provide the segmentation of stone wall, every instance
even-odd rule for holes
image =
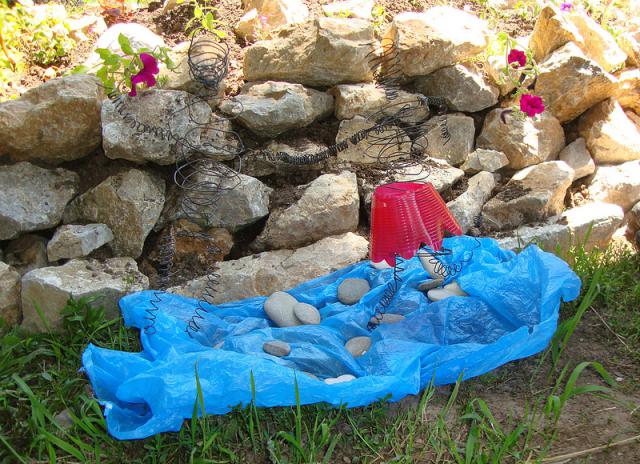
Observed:
[[[531,49],[539,64],[539,76],[531,85],[534,93],[542,97],[547,110],[533,118],[513,116],[507,109],[513,105],[512,89],[500,78],[504,62],[483,54],[495,32],[476,16],[448,7],[435,7],[423,13],[401,13],[377,37],[370,21],[359,18],[313,18],[302,15],[283,16],[270,36],[245,49],[243,70],[246,81],[239,94],[188,107],[198,114],[187,117],[174,111],[200,91],[184,65],[170,77],[166,88],[148,90],[122,103],[136,119],[170,129],[192,145],[207,146],[208,138],[237,131],[248,149],[242,156],[242,173],[231,181],[204,173],[201,181],[226,187],[213,204],[200,205],[196,216],[186,217],[179,207],[184,193],[172,183],[176,153],[171,136],[130,126],[121,116],[119,102],[106,98],[94,76],[78,75],[54,79],[12,101],[0,103],[0,315],[7,324],[22,323],[28,330],[59,329],[62,308],[69,297],[98,296],[113,316],[120,295],[156,285],[163,243],[169,235],[175,248],[171,291],[198,296],[214,261],[220,259],[217,302],[271,293],[367,258],[368,219],[372,192],[378,184],[409,179],[433,183],[467,234],[496,236],[509,249],[534,240],[552,250],[589,236],[588,246],[606,246],[617,230],[633,239],[640,225],[640,72],[637,57],[620,49],[609,33],[579,11],[569,14],[545,6],[531,36],[517,41]],[[414,100],[421,95],[445,97],[450,141],[443,143],[437,123],[423,134],[425,151],[420,172],[370,165],[375,144],[357,144],[319,164],[296,166],[270,162],[256,155],[261,148],[303,156],[320,151],[368,126],[368,117],[385,109],[386,93],[375,81],[369,58],[384,38],[393,39],[402,76],[397,102]],[[216,134],[200,132],[193,118],[216,122]],[[632,33],[628,51],[638,48]],[[252,21],[251,7],[243,27]],[[184,58],[184,45],[174,52]],[[46,324],[38,316],[38,309],[45,314]]]

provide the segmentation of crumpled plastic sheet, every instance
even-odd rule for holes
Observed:
[[[252,399],[250,375],[254,376],[256,406],[264,407],[295,405],[295,380],[302,404],[322,402],[353,407],[366,405],[390,395],[391,402],[419,392],[429,384],[442,385],[481,375],[505,363],[538,353],[548,345],[556,329],[560,303],[578,298],[581,281],[563,260],[532,245],[518,254],[500,249],[494,239],[462,236],[445,239],[443,245],[453,253],[441,259],[447,263],[466,262],[455,278],[469,297],[452,297],[431,304],[417,286],[429,277],[417,258],[405,261],[401,285],[387,312],[401,314],[407,319],[393,324],[383,324],[370,333],[366,326],[392,275],[392,270],[375,270],[368,260],[307,282],[289,291],[299,301],[317,306],[322,316],[321,324],[284,328],[274,327],[263,310],[264,296],[208,307],[199,331],[190,338],[185,329],[197,306],[197,300],[171,294],[162,294],[153,334],[140,333],[143,351],[135,354],[89,345],[82,356],[83,365],[104,411],[110,434],[119,439],[139,439],[163,432],[179,430],[185,418],[191,418],[197,394],[195,372],[197,366],[207,414],[225,414],[238,405],[248,405]],[[143,329],[154,291],[143,291],[121,298],[120,305],[126,325]],[[367,278],[373,288],[356,305],[346,306],[337,301],[337,286],[347,277]],[[355,336],[371,336],[373,344],[369,351],[355,360],[343,345]],[[281,359],[263,352],[263,343],[277,338],[291,345],[291,353]],[[358,378],[347,383],[325,384],[321,379],[350,373]],[[319,380],[303,373],[313,373]]]

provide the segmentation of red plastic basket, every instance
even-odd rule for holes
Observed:
[[[462,230],[433,186],[428,183],[393,183],[380,186],[374,190],[372,203],[370,250],[370,259],[374,262],[386,261],[389,265],[394,266],[396,254],[405,259],[411,259],[423,243],[436,250],[440,249],[445,230],[454,235],[462,235]]]

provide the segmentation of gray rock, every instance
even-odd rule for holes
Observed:
[[[442,278],[439,278],[435,279],[431,279],[421,283],[417,287],[419,291],[426,292],[432,289],[436,288],[440,286],[444,283],[444,279]]]
[[[415,82],[416,90],[424,95],[439,96],[446,98],[449,108],[454,111],[471,112],[477,112],[497,104],[499,95],[499,89],[490,84],[478,67],[472,64],[458,64],[442,68],[426,76],[418,77]]]
[[[0,261],[0,319],[6,325],[11,326],[19,323],[21,318],[20,297],[20,274],[13,268],[7,264]]]
[[[80,75],[73,75],[57,79],[53,79],[28,91],[19,98],[0,103],[0,156],[9,155],[16,160],[37,160],[54,165],[81,158],[91,153],[100,146],[101,139],[100,126],[100,109],[104,95],[98,80],[94,76]]]
[[[60,223],[64,209],[78,191],[79,181],[77,174],[67,170],[59,168],[51,170],[41,168],[26,162],[21,162],[16,164],[0,167],[0,240],[12,239],[25,232],[48,229],[54,227]]]
[[[128,38],[134,51],[140,50],[142,48],[147,48],[152,50],[167,46],[163,39],[144,26],[136,23],[116,23],[108,29],[99,37],[94,46],[94,50],[100,48],[105,48],[113,52],[121,53],[121,48],[118,41],[119,34],[123,34]],[[91,68],[102,62],[97,52],[93,52],[85,62],[85,66]]]
[[[454,293],[446,289],[435,288],[437,289],[428,290],[427,295],[430,301],[435,302],[454,296],[459,296]]]
[[[345,348],[351,353],[354,358],[359,357],[366,353],[370,348],[372,344],[371,338],[367,336],[360,336],[349,339],[345,345]]]
[[[484,205],[490,197],[496,185],[496,181],[494,175],[488,172],[480,172],[469,179],[467,190],[455,199],[446,204],[452,214],[456,219],[461,228],[463,233],[466,233],[470,228],[474,226],[474,220],[481,212]]]
[[[336,384],[340,383],[349,382],[356,379],[356,377],[347,373],[336,378],[327,378],[323,381],[327,384]]]
[[[374,120],[370,120],[361,116],[355,116],[351,119],[341,121],[336,138],[336,144],[346,141],[348,145],[346,149],[339,152],[337,156],[338,160],[359,164],[368,164],[385,163],[410,158],[411,141],[407,133],[400,127],[388,125],[374,138],[370,137],[364,139],[355,144],[349,140],[353,135],[361,131],[370,129],[376,124]],[[380,143],[379,139],[385,139],[392,146],[393,150]]]
[[[631,228],[636,230],[640,229],[640,202],[637,202],[630,211],[630,224]]]
[[[6,249],[5,258],[6,263],[14,267],[21,276],[34,269],[45,267],[49,265],[47,257],[47,240],[43,237],[33,234],[28,234],[22,236],[17,239],[10,241]]]
[[[86,225],[64,225],[59,227],[54,235],[47,245],[47,250],[48,260],[52,262],[62,259],[69,259],[87,256],[88,254],[113,240],[113,235],[110,229],[104,224],[90,224]]]
[[[435,117],[430,120],[426,134],[418,139],[416,144],[425,146],[424,153],[431,157],[445,160],[451,165],[456,166],[465,162],[469,154],[473,151],[475,135],[474,119],[463,114],[452,114],[446,116],[446,124],[451,138],[443,138],[441,134],[440,117]]]
[[[465,162],[460,167],[466,174],[471,175],[484,171],[493,173],[508,165],[509,164],[509,160],[504,153],[498,151],[487,149],[478,148],[473,152],[469,154]]]
[[[333,113],[333,97],[327,93],[307,88],[301,85],[284,82],[267,81],[263,83],[248,83],[243,86],[241,93],[230,100],[225,100],[220,107],[222,111],[236,118],[242,124],[258,135],[265,137],[275,137],[289,130],[307,126],[313,122],[328,116]]]
[[[306,186],[304,192],[299,200],[288,208],[273,211],[269,217],[265,227],[252,246],[253,250],[258,250],[296,247],[303,246],[328,236],[335,235],[356,230],[359,222],[359,211],[360,203],[358,192],[356,175],[348,171],[344,171],[338,175],[332,174],[322,175]]]
[[[496,230],[503,230],[517,227],[527,222],[542,221],[550,217],[562,213],[564,198],[567,190],[573,181],[574,171],[564,161],[550,161],[526,168],[516,173],[501,192],[486,203],[483,208],[483,223],[486,227]]]
[[[185,190],[174,187],[171,192],[161,219],[158,224],[158,228],[173,220],[180,219],[189,219],[203,227],[225,228],[231,232],[235,232],[252,224],[269,214],[269,203],[272,189],[257,179],[242,174],[232,177],[227,177],[217,174],[206,174],[200,173],[193,176],[193,183],[220,186],[221,192],[210,200],[202,194],[190,194]],[[187,204],[189,210],[194,210],[189,214],[185,214],[185,209],[180,205]]]
[[[317,308],[312,305],[304,303],[297,303],[293,308],[294,314],[297,319],[301,324],[306,325],[315,325],[320,324],[321,318],[320,314]]]
[[[231,127],[230,122],[211,116],[211,109],[207,103],[190,94],[181,91],[150,89],[133,98],[123,95],[104,103],[102,109],[102,131],[105,156],[112,159],[125,159],[140,164],[151,162],[162,165],[174,164],[180,156],[188,156],[197,150],[207,153],[213,158],[222,160],[234,158],[219,147],[226,146],[232,153],[237,143],[229,134]]]
[[[291,351],[291,348],[289,344],[285,342],[277,340],[266,342],[263,345],[263,350],[267,353],[279,357],[283,357],[289,355]]]
[[[147,277],[139,272],[135,261],[130,258],[112,258],[103,262],[79,259],[70,261],[63,266],[40,268],[27,273],[22,280],[23,329],[33,332],[41,332],[50,329],[55,332],[62,328],[63,318],[61,313],[70,298],[77,300],[81,298],[95,298],[93,305],[104,306],[106,317],[111,318],[117,317],[118,300],[128,293],[147,289],[149,284]],[[43,313],[44,321],[38,316],[38,309]]]
[[[598,166],[595,175],[591,178],[588,190],[589,198],[595,201],[617,204],[627,211],[636,203],[640,200],[640,161],[631,161],[613,166]]]
[[[264,311],[274,324],[279,327],[290,327],[300,325],[300,323],[294,313],[294,307],[298,302],[294,297],[287,293],[279,291],[271,295],[264,303]]]
[[[385,313],[378,317],[374,316],[368,321],[372,324],[388,324],[397,323],[402,321],[406,318],[402,315],[389,313]]]
[[[234,260],[220,262],[216,273],[220,275],[218,287],[220,291],[215,294],[213,301],[216,304],[262,295],[269,295],[282,289],[292,288],[304,282],[366,259],[368,252],[368,240],[351,232],[338,236],[326,238],[306,247],[295,250],[279,250],[257,254]],[[182,286],[169,289],[169,291],[187,296],[199,297],[207,283],[206,277],[199,277]]]
[[[480,135],[476,141],[476,147],[495,150],[504,153],[509,160],[509,169],[519,169],[548,160],[555,159],[565,145],[565,138],[563,129],[559,122],[551,113],[546,111],[534,118],[519,118],[509,115],[505,117],[506,123],[502,121],[501,116],[504,109],[494,109],[487,115]]]
[[[272,161],[267,159],[263,151],[247,152],[243,157],[242,170],[244,174],[255,177],[262,177],[271,175],[277,173],[290,172],[294,173],[302,171],[315,171],[324,170],[330,160],[326,160],[313,164],[291,164],[279,161]],[[305,137],[293,137],[287,139],[286,143],[273,140],[269,141],[264,147],[264,150],[273,153],[282,152],[286,152],[294,159],[316,154],[327,148],[327,145],[321,144]]]
[[[68,430],[72,427],[74,423],[68,408],[61,411],[54,416],[54,420],[58,426],[64,430]]]
[[[64,214],[64,223],[76,223],[80,222],[105,224],[112,230],[114,238],[110,245],[114,253],[118,256],[130,256],[136,258],[140,256],[147,236],[157,221],[163,208],[165,188],[164,181],[152,174],[140,170],[133,169],[108,178],[97,186],[82,195],[69,204]]]
[[[347,278],[338,286],[337,293],[338,300],[343,304],[348,305],[352,305],[358,303],[363,296],[370,291],[371,287],[367,280],[359,278]]]
[[[372,82],[373,76],[369,60],[376,47],[373,28],[367,20],[339,18],[317,18],[303,22],[280,27],[271,40],[260,41],[245,50],[243,70],[246,81],[280,80],[318,87],[346,83]]]
[[[595,164],[586,146],[585,138],[579,138],[565,147],[559,154],[559,160],[566,162],[574,170],[575,176],[574,181],[594,173],[595,171]]]
[[[420,261],[424,269],[432,279],[437,280],[442,278],[441,274],[438,271],[438,263],[439,259],[431,253],[425,250],[421,250],[418,255]]]

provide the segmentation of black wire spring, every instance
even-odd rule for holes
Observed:
[[[170,278],[172,274],[172,269],[175,252],[175,240],[173,227],[171,224],[161,239],[158,248],[158,261],[157,272],[158,270],[157,284],[158,290],[153,292],[153,296],[149,302],[150,307],[145,310],[146,316],[143,318],[149,322],[143,329],[144,333],[151,336],[157,332],[155,325],[160,304],[162,300],[162,296],[169,284]]]
[[[380,48],[372,51],[367,56],[369,66],[373,74],[376,86],[383,89],[387,100],[391,101],[398,98],[402,79],[402,68],[399,59],[399,52],[394,41],[389,38],[383,38],[380,44]]]
[[[368,330],[372,331],[380,325],[387,310],[390,306],[402,283],[402,278],[401,273],[405,270],[404,261],[397,253],[395,256],[395,263],[393,269],[392,279],[386,283],[386,287],[380,300],[375,308],[374,316],[369,321],[367,325]]]

